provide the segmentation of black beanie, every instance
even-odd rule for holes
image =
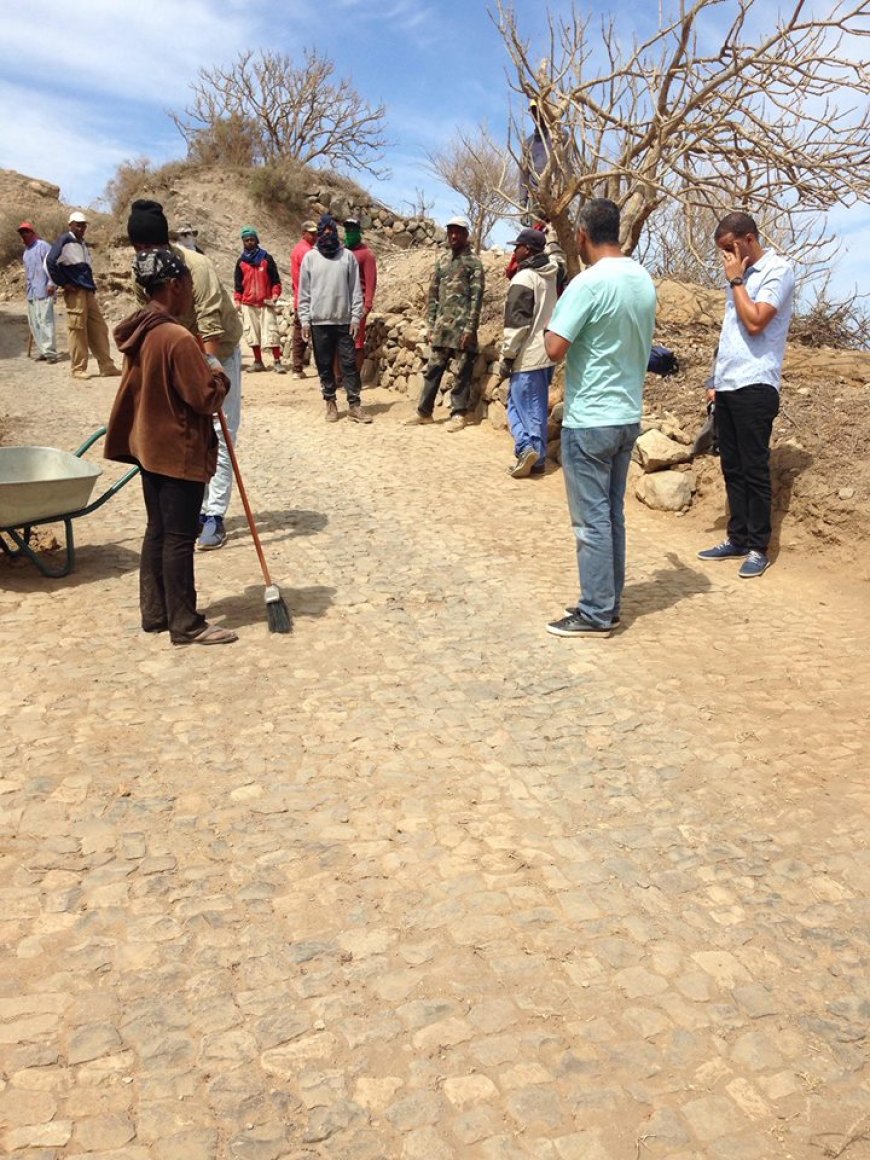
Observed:
[[[132,244],[153,245],[169,245],[168,223],[160,203],[153,200],[141,199],[133,202],[127,225],[128,238]]]

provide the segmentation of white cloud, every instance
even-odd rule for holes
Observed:
[[[36,97],[15,86],[0,82],[0,105],[5,108],[26,109],[26,118],[0,118],[0,155],[19,172],[60,185],[63,199],[69,202],[90,202],[120,162],[132,154],[130,145],[117,139],[93,118],[91,110],[82,103],[51,97]]]
[[[14,78],[35,88],[109,95],[161,106],[186,99],[188,85],[201,63],[227,60],[248,43],[252,23],[246,14],[219,0],[153,0],[141,5],[115,0],[95,0],[73,7],[58,0],[29,0],[27,16],[28,26],[44,33],[28,36],[26,53],[22,53],[20,39],[8,35],[0,40],[0,65],[6,80]]]

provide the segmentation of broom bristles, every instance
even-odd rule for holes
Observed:
[[[266,588],[265,593],[267,616],[269,631],[273,633],[288,634],[292,629],[292,622],[288,608],[277,586],[273,585]]]

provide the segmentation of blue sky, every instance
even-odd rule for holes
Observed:
[[[504,133],[508,112],[507,54],[482,2],[467,0],[335,0],[325,9],[311,0],[125,0],[82,0],[75,6],[55,0],[27,0],[27,36],[5,36],[0,43],[0,106],[8,112],[0,125],[0,165],[60,184],[65,202],[94,205],[120,161],[145,156],[158,163],[184,155],[183,143],[166,110],[181,110],[189,98],[189,84],[200,66],[229,63],[242,48],[266,48],[301,57],[302,48],[313,47],[334,59],[339,76],[348,76],[366,99],[387,105],[388,134],[395,143],[386,160],[393,177],[380,184],[361,178],[384,201],[401,210],[420,187],[435,201],[434,216],[442,221],[462,208],[458,198],[425,171],[426,152],[448,146],[457,128],[470,129],[485,120],[497,137]],[[848,248],[834,273],[837,292],[870,291],[870,276],[862,253],[870,240],[870,209],[863,207],[835,213],[834,221]],[[533,0],[516,0],[520,26],[531,33],[546,29],[546,5]],[[657,4],[637,9],[641,19],[655,20]],[[627,21],[627,9],[620,5],[620,21]]]

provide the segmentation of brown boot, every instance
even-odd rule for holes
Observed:
[[[362,409],[361,405],[357,403],[349,405],[348,414],[348,418],[352,421],[363,424],[370,424],[372,420],[371,416],[365,413]]]
[[[327,422],[338,422],[339,416],[336,399],[328,399],[326,402],[326,412],[325,417]]]

